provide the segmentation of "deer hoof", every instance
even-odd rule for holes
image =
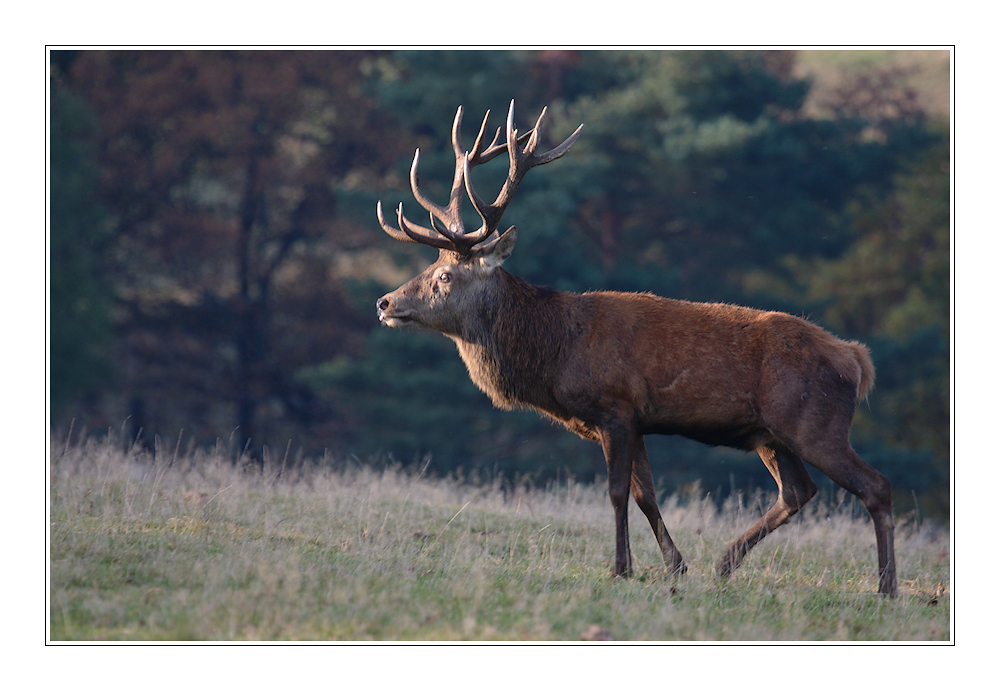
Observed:
[[[728,578],[739,565],[730,554],[727,554],[719,563],[716,568],[716,571],[719,577],[724,578]]]

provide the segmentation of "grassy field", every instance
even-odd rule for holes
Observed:
[[[678,579],[666,576],[647,524],[637,509],[630,520],[636,577],[625,581],[609,576],[614,547],[611,507],[603,487],[571,483],[545,489],[473,484],[421,477],[419,471],[282,467],[280,458],[262,473],[238,470],[223,453],[149,454],[124,451],[118,443],[93,442],[65,447],[52,443],[50,502],[50,640],[613,640],[618,641],[783,640],[948,641],[950,636],[950,554],[948,533],[897,516],[897,550],[901,597],[892,601],[876,596],[874,534],[863,510],[851,499],[814,506],[761,544],[728,582],[717,579],[711,570],[726,545],[758,515],[768,496],[730,501],[720,511],[705,497],[660,499],[665,521],[689,565],[689,573]]]

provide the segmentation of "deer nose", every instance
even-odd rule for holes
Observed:
[[[376,304],[378,312],[383,312],[388,308],[390,303],[386,297],[381,297],[383,298],[378,299]]]

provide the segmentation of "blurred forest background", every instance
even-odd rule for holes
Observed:
[[[50,53],[50,414],[55,438],[114,430],[151,447],[227,444],[234,458],[288,457],[291,464],[318,458],[429,464],[428,472],[546,481],[557,477],[604,478],[602,451],[529,412],[500,412],[471,384],[451,341],[437,334],[379,328],[374,301],[428,265],[435,251],[389,239],[375,221],[375,204],[414,206],[406,178],[414,149],[420,146],[422,190],[443,203],[452,180],[451,124],[458,104],[466,108],[464,140],[470,142],[486,109],[498,127],[513,97],[522,132],[547,104],[549,147],[585,122],[583,135],[566,158],[529,174],[504,219],[521,231],[507,269],[532,281],[566,290],[615,289],[789,311],[870,346],[877,369],[876,389],[858,411],[851,440],[860,454],[892,480],[899,511],[947,519],[950,489],[950,72],[948,51],[548,51],[54,51]],[[652,436],[647,441],[655,473],[667,491],[694,485],[716,493],[774,486],[756,455]],[[506,163],[484,166],[479,190],[498,189]]]

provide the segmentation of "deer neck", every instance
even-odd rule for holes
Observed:
[[[527,406],[547,410],[552,398],[551,376],[560,352],[559,344],[565,321],[562,294],[549,288],[537,287],[501,269],[497,268],[478,308],[466,321],[460,336],[452,336],[473,382],[488,395],[497,407],[507,409]]]

